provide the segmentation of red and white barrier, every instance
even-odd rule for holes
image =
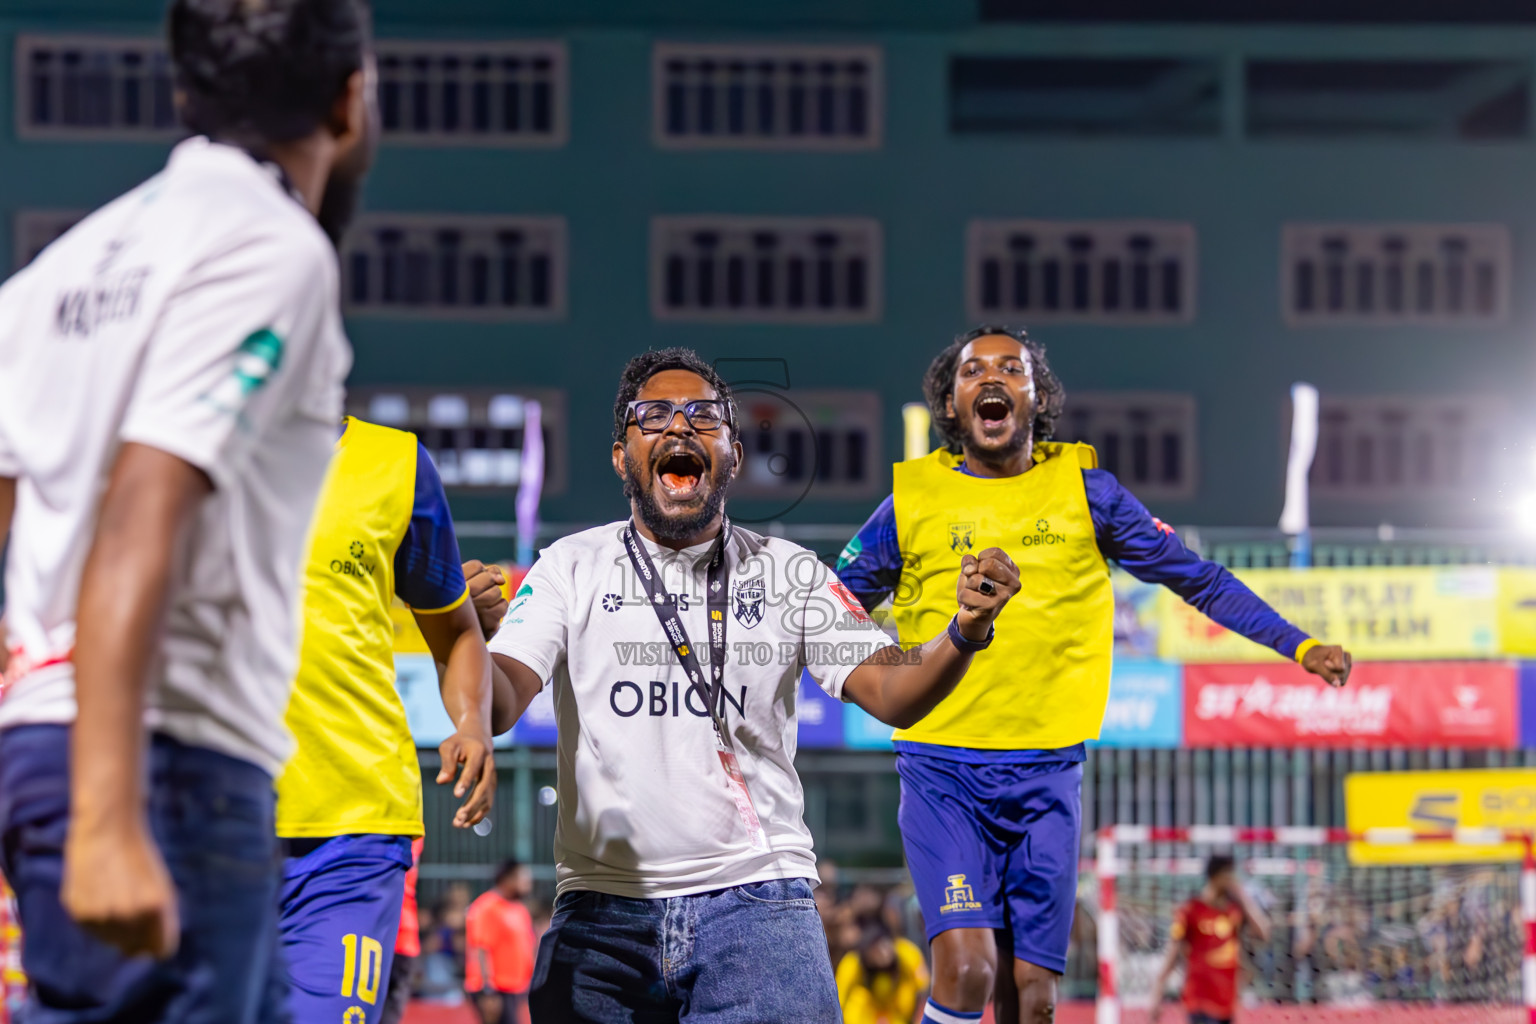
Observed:
[[[1481,846],[1518,842],[1524,849],[1520,883],[1521,909],[1525,932],[1521,974],[1523,1002],[1529,1024],[1536,1024],[1536,851],[1531,833],[1493,828],[1460,828],[1444,833],[1418,833],[1406,828],[1376,828],[1357,833],[1344,829],[1304,827],[1256,828],[1229,826],[1195,826],[1180,828],[1157,828],[1145,826],[1109,826],[1097,833],[1096,850],[1100,892],[1100,914],[1098,928],[1099,988],[1094,1024],[1121,1024],[1121,1003],[1118,966],[1119,952],[1119,925],[1117,908],[1118,846],[1154,843],[1179,843],[1217,845],[1260,844],[1307,846],[1360,842],[1382,845],[1398,845],[1422,842],[1445,842]]]

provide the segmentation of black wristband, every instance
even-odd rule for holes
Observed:
[[[962,653],[975,654],[988,648],[994,639],[995,633],[995,627],[990,625],[986,639],[981,642],[975,642],[968,639],[961,633],[958,627],[958,616],[952,618],[947,628],[948,635],[951,642]]]

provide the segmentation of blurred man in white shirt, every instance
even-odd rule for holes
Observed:
[[[291,751],[282,719],[295,666],[298,575],[314,505],[331,453],[351,356],[339,318],[336,240],[371,157],[374,132],[370,26],[361,0],[173,0],[168,31],[183,121],[196,136],[176,147],[164,171],[82,221],[0,289],[0,540],[13,533],[5,568],[9,656],[0,713],[0,810],[5,874],[18,892],[35,1019],[53,1021],[264,1021],[273,1013],[277,868],[271,780]]]

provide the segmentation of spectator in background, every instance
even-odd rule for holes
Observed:
[[[551,924],[553,913],[553,906],[546,902],[538,902],[532,912],[532,922],[535,940],[535,948]]]
[[[531,875],[527,867],[512,859],[503,863],[496,873],[493,887],[470,904],[466,918],[466,953],[465,988],[475,1002],[483,1024],[523,1024],[526,1020],[527,993],[531,982],[536,948],[532,917],[522,901],[531,893]]]
[[[830,962],[834,964],[838,963],[842,954],[846,949],[840,940],[840,925],[843,914],[843,908],[840,902],[836,884],[825,881],[829,868],[836,878],[836,865],[829,861],[820,861],[817,866],[824,879],[823,883],[814,890],[813,897],[828,940]]]
[[[446,1006],[460,1006],[464,1001],[463,980],[452,955],[444,949],[442,932],[434,927],[423,927],[421,931],[422,939],[422,949],[415,995],[420,999]]]
[[[459,977],[463,977],[465,966],[465,946],[466,914],[471,898],[468,886],[461,882],[455,882],[449,886],[439,901],[436,910],[436,928],[439,934],[441,951],[452,959]]]
[[[859,885],[844,899],[839,899],[836,890],[821,885],[814,894],[827,938],[830,958],[832,965],[840,964],[845,956],[859,947],[865,926],[880,918],[884,897],[879,891],[868,885]]]
[[[845,1024],[911,1024],[926,997],[930,977],[923,953],[913,942],[896,936],[884,921],[876,919],[865,927],[857,949],[844,955],[837,966],[836,981]]]
[[[390,970],[384,1006],[378,1024],[400,1024],[416,986],[421,948],[421,933],[417,899],[417,883],[424,838],[416,837],[412,842],[412,867],[406,872],[400,921],[395,944],[395,954]]]

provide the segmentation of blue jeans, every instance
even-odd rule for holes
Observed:
[[[806,879],[759,882],[697,895],[655,899],[632,899],[586,891],[567,892],[557,900],[550,925],[540,944],[529,999],[532,1024],[669,1024],[685,1019],[694,1024],[838,1024],[842,1019],[824,931]]]
[[[24,937],[22,963],[31,985],[25,1018],[28,1024],[260,1024],[282,1020],[286,984],[277,952],[278,857],[272,778],[252,764],[156,734],[149,747],[148,813],[151,829],[177,890],[181,932],[179,948],[170,960],[130,959],[82,932],[60,904],[64,843],[69,813],[69,729],[63,725],[22,726],[0,732],[0,867],[16,894]]]

